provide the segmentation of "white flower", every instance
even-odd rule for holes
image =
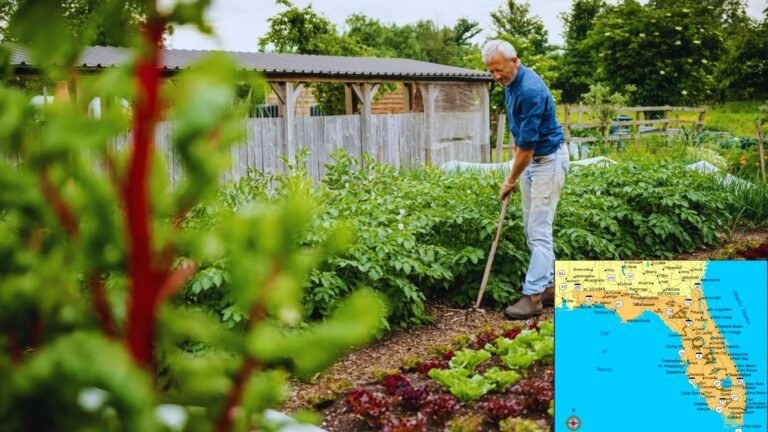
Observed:
[[[686,95],[687,95],[687,91],[686,90],[682,90],[681,93],[681,94]]]
[[[188,417],[184,407],[177,405],[163,404],[157,406],[155,410],[155,417],[163,424],[173,430],[181,430],[185,425]]]
[[[349,188],[350,186],[348,182],[346,183],[345,184],[345,188]]]
[[[606,36],[608,36],[612,33],[608,32],[607,32],[603,35]]]
[[[701,41],[699,40],[694,40],[693,43],[696,44],[701,44]]]
[[[405,215],[406,212],[405,209],[401,208],[399,211],[399,213],[401,216]]]
[[[660,70],[659,73],[661,75],[665,75],[665,71],[664,70]]]
[[[78,402],[81,407],[84,410],[88,412],[95,412],[103,406],[109,395],[106,391],[94,387],[90,387],[80,391],[78,395]]]
[[[684,8],[681,10],[686,13],[690,12],[689,11],[688,9]]]
[[[678,26],[676,26],[675,29],[679,31],[682,30],[682,27]]]
[[[400,223],[399,225],[398,223],[398,228],[399,230],[403,230],[404,228],[404,224]]]
[[[640,33],[639,36],[642,37],[646,37],[646,34],[644,33]]]
[[[707,64],[708,62],[708,60],[704,59],[701,60],[702,63]]]
[[[681,40],[680,42],[679,40],[675,42],[675,45],[681,45]]]
[[[192,4],[195,2],[192,0],[161,0],[157,2],[157,8],[160,13],[164,14],[168,14],[172,13],[176,6],[183,4]]]

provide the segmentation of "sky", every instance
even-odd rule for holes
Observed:
[[[324,16],[343,30],[345,18],[354,13],[361,13],[372,18],[376,18],[385,23],[408,24],[424,19],[431,19],[439,25],[453,26],[461,16],[479,22],[484,31],[474,41],[481,44],[490,35],[491,22],[490,12],[499,8],[504,0],[296,0],[292,0],[296,6],[302,8],[311,3],[315,11]],[[208,19],[214,29],[217,38],[211,38],[191,28],[177,28],[168,45],[172,48],[187,49],[242,51],[258,51],[258,39],[266,33],[268,26],[267,19],[285,10],[284,6],[277,5],[274,0],[214,0],[208,12]],[[549,34],[550,43],[562,44],[563,24],[559,18],[560,14],[569,10],[572,0],[530,0],[531,14],[541,17]],[[748,15],[760,19],[767,0],[749,0]],[[165,0],[173,3],[184,0]]]

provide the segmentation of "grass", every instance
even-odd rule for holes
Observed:
[[[705,128],[709,130],[725,132],[729,132],[741,137],[745,137],[756,138],[756,120],[765,114],[760,112],[759,107],[767,102],[763,101],[735,101],[726,103],[707,111],[705,119]],[[767,130],[764,124],[763,129],[765,135]]]
[[[756,132],[755,122],[763,113],[759,111],[760,106],[768,102],[758,100],[756,101],[737,101],[727,102],[721,105],[707,108],[704,121],[704,128],[711,131],[728,132],[741,137],[756,138]],[[698,113],[670,111],[666,116],[671,119],[690,120],[698,120]],[[565,105],[560,104],[556,107],[558,119],[562,124],[564,120]],[[582,113],[581,122],[585,123],[595,121],[588,113]],[[636,112],[619,112],[619,114],[626,114],[635,119]],[[571,122],[579,122],[578,114],[572,114]],[[764,134],[768,133],[768,125],[764,125]],[[674,123],[670,126],[674,127]]]
[[[757,177],[740,178],[745,182],[732,181],[734,182],[719,182],[720,187],[726,192],[730,198],[726,204],[728,207],[733,218],[733,223],[750,228],[759,227],[768,225],[768,183],[763,183],[761,178]]]

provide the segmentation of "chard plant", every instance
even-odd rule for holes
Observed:
[[[128,65],[81,78],[71,66],[89,40],[89,31],[73,38],[57,2],[46,0],[22,3],[8,24],[9,31],[28,51],[40,74],[51,80],[77,79],[80,99],[36,109],[30,103],[31,96],[8,86],[0,86],[0,153],[18,158],[0,157],[0,376],[0,422],[5,430],[248,430],[268,428],[263,412],[286,396],[287,376],[315,374],[348,347],[365,342],[379,327],[384,315],[384,299],[363,288],[333,306],[324,323],[303,323],[302,290],[306,279],[316,266],[348,247],[352,236],[346,227],[326,223],[322,232],[312,228],[318,206],[305,183],[297,180],[286,184],[293,198],[218,212],[218,223],[204,230],[194,225],[195,209],[217,194],[220,169],[226,165],[228,148],[244,136],[235,96],[237,83],[260,79],[243,72],[225,55],[205,57],[176,76],[172,86],[161,83],[161,40],[169,25],[194,24],[207,32],[203,13],[210,1],[184,1],[158,12],[153,1],[141,2],[146,24],[139,30],[121,35],[132,47]],[[235,332],[226,329],[215,315],[178,300],[178,293],[191,281],[201,293],[206,282],[227,288],[229,305],[244,322]],[[171,120],[175,129],[173,151],[185,169],[175,188],[170,188],[165,163],[154,147],[155,127],[160,120]],[[119,104],[107,104],[99,119],[89,117],[83,103],[95,95],[107,101],[122,98],[133,101],[129,113]],[[105,23],[125,3],[105,0],[90,18]],[[128,144],[122,149],[112,144],[115,138],[129,133]],[[311,229],[316,239],[310,246],[301,241]],[[225,263],[226,272],[211,271],[211,263]]]

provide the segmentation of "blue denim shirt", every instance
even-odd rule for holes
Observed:
[[[563,130],[556,117],[554,101],[550,91],[539,75],[521,64],[515,78],[505,89],[505,101],[508,123],[516,145],[523,150],[534,150],[534,156],[542,156],[554,153],[565,140]]]

